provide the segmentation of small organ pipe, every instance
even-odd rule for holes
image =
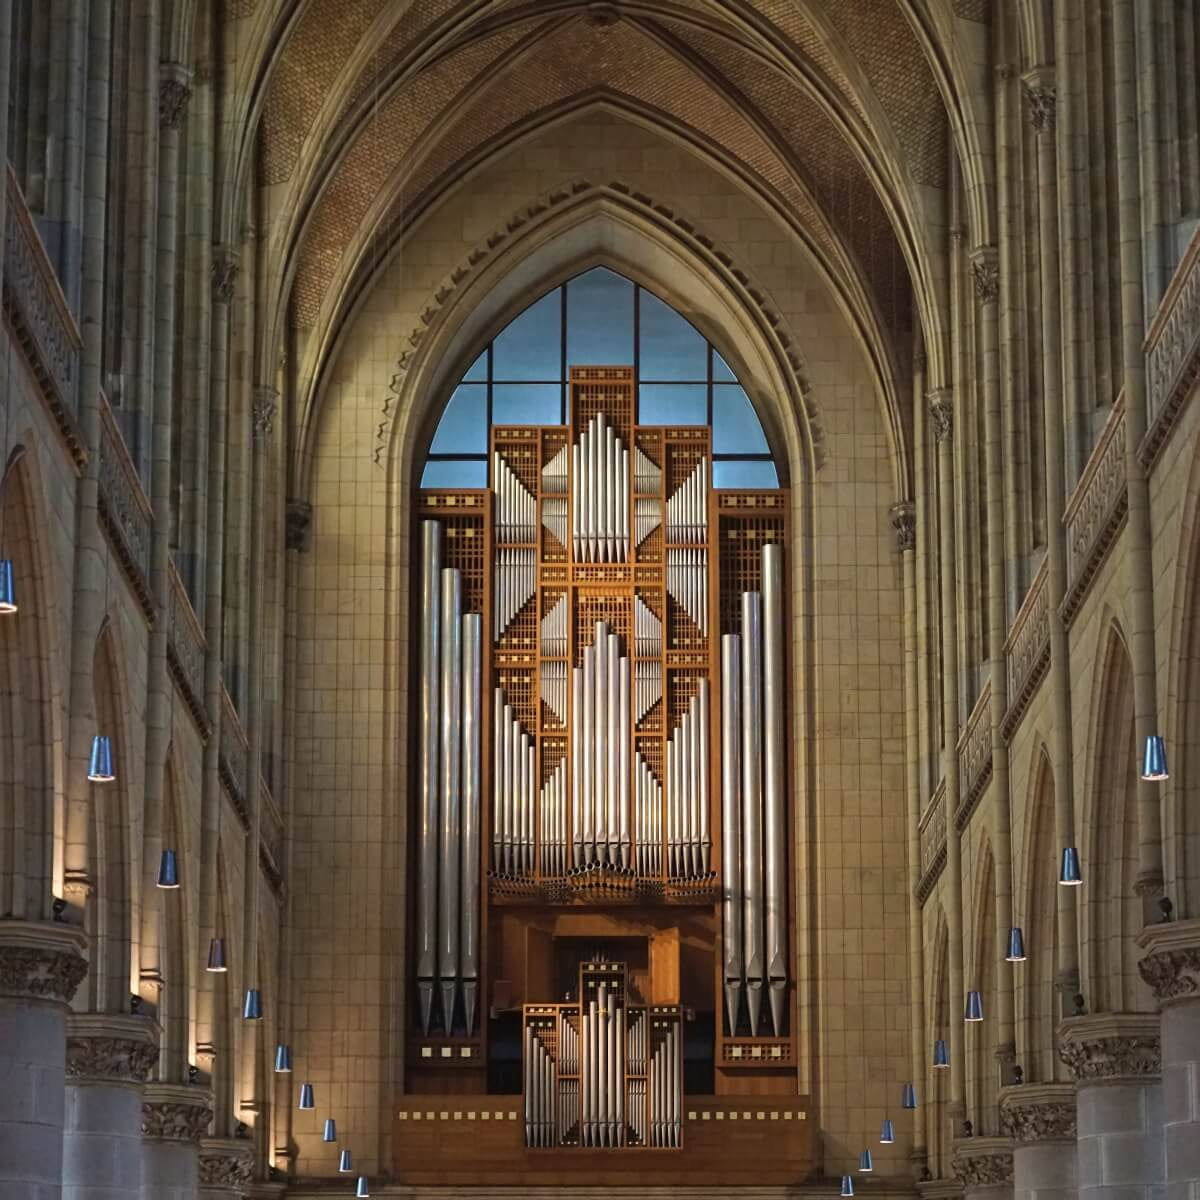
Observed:
[[[462,618],[463,699],[462,704],[462,765],[463,787],[461,867],[459,910],[461,925],[461,971],[466,1033],[469,1037],[473,1032],[478,992],[479,951],[478,929],[479,911],[479,876],[482,788],[481,751],[482,655],[482,616],[471,612]]]
[[[699,810],[700,874],[707,874],[709,870],[712,842],[710,823],[710,785],[709,774],[710,752],[710,685],[707,678],[701,678],[699,682],[697,723],[699,735],[698,754],[698,780],[699,784],[698,803]]]
[[[762,748],[761,596],[758,592],[742,593],[742,627],[743,649],[742,677],[743,883],[743,953],[748,1005],[752,1034],[758,1033],[763,987],[763,867],[762,795],[760,768]]]
[[[787,982],[786,915],[787,911],[785,853],[785,755],[783,705],[785,682],[784,660],[783,583],[782,546],[769,542],[762,548],[763,635],[764,772],[765,926],[766,952],[765,975],[768,986],[774,1036],[783,1035]]]
[[[427,1036],[431,1025],[437,948],[437,864],[440,803],[439,730],[441,660],[441,527],[438,521],[424,521],[422,528],[423,540],[420,744],[420,786],[419,790],[417,928],[416,964],[422,1032]]]
[[[630,807],[631,727],[630,700],[630,660],[624,656],[619,659],[619,751],[618,776],[619,782],[618,815],[620,867],[627,870],[631,867]]]
[[[619,783],[618,777],[621,739],[620,718],[621,713],[619,692],[620,672],[617,637],[604,636],[606,664],[605,681],[607,722],[606,751],[606,784],[605,797],[607,842],[605,861],[614,865],[618,859],[619,828],[618,805]]]
[[[592,799],[595,782],[595,766],[593,746],[596,724],[594,652],[592,647],[587,647],[583,654],[583,708],[582,735],[579,741],[579,753],[583,786],[580,807],[583,813],[584,829],[583,842],[584,864],[590,866],[595,860],[595,842],[596,832]]]
[[[584,753],[580,750],[582,737],[584,676],[582,668],[575,667],[572,672],[573,684],[571,715],[572,780],[572,819],[573,865],[578,871],[584,864],[583,773]]]
[[[726,634],[722,638],[721,706],[722,734],[721,756],[722,772],[722,869],[724,930],[723,963],[727,1028],[729,1036],[735,1036],[739,1018],[744,977],[741,800],[741,637],[737,634]]]
[[[447,1037],[451,1034],[458,991],[460,918],[458,910],[460,877],[462,694],[462,574],[458,569],[446,568],[442,571],[442,610],[441,683],[442,705],[440,761],[441,771],[440,858],[438,918],[438,973],[441,985],[443,1025]]]

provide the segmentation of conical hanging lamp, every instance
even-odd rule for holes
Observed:
[[[967,996],[964,1017],[965,1021],[973,1023],[980,1022],[984,1019],[981,993],[976,990],[969,990]]]
[[[949,1067],[949,1059],[946,1041],[938,1038],[935,1042],[932,1066],[936,1069],[944,1069]]]
[[[13,563],[11,559],[0,559],[0,615],[16,614],[18,610],[15,588]]]
[[[340,1151],[339,1160],[339,1165],[338,1169],[339,1173],[348,1174],[353,1173],[352,1156],[350,1149],[344,1149]]]
[[[172,849],[163,849],[161,857],[159,870],[156,882],[157,887],[164,890],[177,890],[180,886],[176,851]]]
[[[327,1118],[324,1123],[323,1141],[327,1143],[332,1143],[337,1141],[336,1123],[333,1118]]]
[[[895,1143],[895,1134],[893,1121],[889,1118],[885,1118],[882,1124],[880,1139],[881,1144],[889,1145]]]
[[[277,1044],[274,1069],[275,1073],[291,1073],[293,1068],[292,1063],[292,1052],[289,1045],[281,1043]]]
[[[1073,846],[1063,848],[1059,882],[1063,886],[1080,886],[1082,881],[1079,856],[1077,848]]]
[[[263,1020],[262,1002],[260,990],[256,988],[250,988],[246,990],[243,1012],[243,1019],[249,1021]]]
[[[88,781],[95,783],[109,783],[115,780],[111,742],[110,738],[105,735],[94,735],[89,760]]]
[[[301,1087],[298,1109],[309,1111],[315,1109],[315,1101],[313,1085],[305,1081]]]
[[[210,940],[210,946],[206,971],[214,973],[221,973],[228,972],[224,937],[215,937]]]
[[[1166,757],[1164,739],[1158,735],[1149,735],[1146,740],[1141,777],[1144,781],[1165,781],[1169,776]]]
[[[854,1197],[854,1192],[853,1181],[851,1175],[843,1175],[842,1180],[840,1194],[841,1197]]]
[[[368,1183],[367,1177],[363,1176],[358,1176],[356,1195],[356,1200],[363,1200],[369,1196]]]
[[[1008,950],[1006,961],[1014,963],[1026,961],[1026,956],[1023,933],[1020,927],[1012,927],[1010,930]]]
[[[873,1160],[871,1150],[868,1148],[861,1151],[858,1170],[864,1173],[873,1172]]]

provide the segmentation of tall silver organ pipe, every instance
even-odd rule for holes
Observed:
[[[553,714],[558,724],[565,726],[567,714],[567,666],[566,662],[543,661],[540,668],[541,684],[541,699]]]
[[[685,480],[667,502],[667,540],[674,543],[702,543],[707,537],[708,476],[708,457],[702,457]]]
[[[730,1036],[735,1035],[740,1012],[744,972],[742,931],[743,921],[741,798],[741,637],[737,634],[727,634],[722,637],[721,711],[722,727],[722,871],[724,934],[723,945],[723,967],[727,1028]]]
[[[663,802],[661,786],[639,751],[635,755],[634,791],[635,795],[636,871],[639,876],[657,877],[662,875],[662,812]]]
[[[523,728],[512,705],[505,702],[503,688],[498,686],[494,691],[493,716],[494,771],[493,775],[493,868],[502,875],[523,876],[532,873],[534,852],[534,812],[539,790],[536,785],[536,742]]]
[[[639,448],[635,447],[634,452],[635,489],[637,493],[653,495],[660,491],[662,479],[661,468],[657,465]]]
[[[764,824],[766,927],[766,956],[765,965],[774,1035],[783,1034],[787,978],[786,926],[786,831],[784,805],[786,755],[783,704],[785,689],[785,652],[783,610],[783,571],[782,546],[770,542],[762,547],[763,635],[764,771]]]
[[[536,503],[534,497],[516,475],[499,452],[493,452],[493,490],[496,496],[495,523],[495,540],[500,543],[521,544],[532,544],[536,539]]]
[[[568,602],[565,592],[554,603],[543,617],[541,623],[541,634],[542,652],[544,656],[558,658],[567,656],[567,636]]]
[[[417,935],[416,962],[422,1031],[427,1035],[431,1025],[437,964],[437,869],[440,796],[439,748],[441,644],[441,527],[439,522],[428,520],[422,526],[422,555],[421,684],[418,849]]]
[[[566,857],[566,774],[567,762],[564,757],[542,785],[539,819],[540,825],[541,871],[546,874],[564,874],[568,868]]]
[[[743,938],[746,991],[752,1033],[758,1033],[763,989],[763,852],[761,760],[762,756],[762,680],[761,595],[757,592],[742,593],[742,680]]]
[[[462,730],[462,578],[460,570],[447,568],[442,571],[441,722],[441,813],[438,920],[438,973],[441,984],[443,1025],[447,1036],[452,1031],[459,981],[459,947],[460,919],[458,910],[460,878]]]
[[[708,779],[710,740],[707,725],[710,702],[708,679],[701,678],[679,725],[672,732],[667,745],[668,839],[670,846],[670,875],[678,877],[700,877],[710,873],[711,829],[707,806],[709,798]]]
[[[596,622],[593,644],[583,649],[582,665],[572,670],[572,820],[575,833],[574,855],[576,868],[597,864],[613,868],[627,868],[630,862],[629,767],[632,758],[630,706],[630,666],[628,657],[620,653],[620,637],[604,622]]]
[[[495,628],[494,640],[498,643],[514,619],[536,593],[536,549],[532,547],[501,548],[495,550],[495,559],[493,567],[494,585],[493,607]]]
[[[702,633],[707,633],[708,623],[708,553],[706,548],[668,547],[666,557],[666,582],[667,590]]]
[[[479,957],[479,904],[482,772],[481,767],[482,634],[482,615],[470,612],[462,618],[462,775],[461,870],[459,916],[461,921],[460,940],[460,958],[465,1031],[468,1036],[473,1034],[478,996]]]
[[[639,547],[653,531],[662,524],[662,510],[661,501],[656,498],[637,498],[634,503],[634,547]]]
[[[542,469],[542,523],[564,549],[568,546],[567,476],[569,456],[568,447],[563,446]]]
[[[629,452],[604,413],[597,413],[579,435],[578,443],[572,448],[572,528],[575,560],[586,562],[623,562],[628,560],[629,538]]]
[[[682,1029],[678,1021],[672,1018],[652,1018],[652,1043],[650,1067],[651,1116],[651,1146],[674,1147],[682,1144]]]

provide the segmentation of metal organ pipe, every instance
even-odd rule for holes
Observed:
[[[739,1018],[744,975],[743,942],[742,832],[741,827],[741,638],[737,633],[722,636],[721,709],[722,731],[722,869],[724,926],[723,963],[727,1027],[730,1037],[735,1034]]]
[[[604,413],[597,413],[580,433],[578,442],[572,449],[573,478],[572,483],[572,532],[577,562],[627,562],[629,545],[629,451]]]
[[[764,781],[764,846],[765,854],[766,946],[765,977],[768,984],[773,1031],[777,1037],[783,1034],[787,976],[786,927],[787,898],[784,796],[785,792],[785,741],[783,703],[785,688],[785,650],[783,612],[783,566],[781,545],[770,543],[762,547],[763,627]]]
[[[441,685],[442,705],[440,761],[441,767],[440,858],[438,920],[438,973],[441,983],[443,1024],[446,1035],[451,1033],[458,990],[459,968],[459,900],[461,813],[462,669],[462,576],[460,570],[449,568],[442,570],[442,606]]]
[[[441,630],[441,527],[438,521],[424,521],[422,528],[423,571],[422,584],[421,685],[418,850],[417,938],[416,963],[422,1032],[428,1035],[431,1023],[436,972],[437,936],[437,865],[440,800],[439,741]]]
[[[711,851],[711,828],[707,807],[709,795],[708,772],[710,741],[707,725],[710,704],[708,680],[701,678],[680,723],[671,734],[667,748],[668,839],[670,848],[670,872],[671,876],[697,878],[708,874]]]
[[[743,641],[742,694],[743,910],[743,955],[751,1033],[758,1033],[763,987],[763,849],[761,768],[762,746],[761,595],[757,592],[742,593],[742,637]]]
[[[462,854],[459,902],[461,969],[465,1029],[468,1036],[473,1033],[478,994],[479,954],[478,934],[482,772],[481,767],[482,635],[482,616],[471,612],[462,618],[462,797],[461,850]]]

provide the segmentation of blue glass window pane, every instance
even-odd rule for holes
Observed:
[[[736,385],[713,385],[713,449],[715,454],[728,453],[768,453],[769,449],[761,424],[754,409],[742,388]]]
[[[642,384],[639,388],[638,423],[648,425],[704,425],[707,420],[707,388],[705,384]]]
[[[641,380],[677,380],[702,381],[706,379],[706,342],[699,332],[674,310],[644,289],[640,294],[640,357],[639,370]]]
[[[495,385],[493,389],[493,424],[518,424],[554,425],[562,423],[561,410],[562,387],[557,384],[511,384],[507,385]]]
[[[714,349],[713,354],[713,378],[715,382],[737,382],[735,374]]]
[[[434,460],[426,462],[422,477],[421,486],[425,488],[485,488],[487,484],[487,460]]]
[[[454,392],[444,411],[430,447],[430,452],[443,454],[486,453],[488,444],[486,409],[486,384],[462,384]]]
[[[633,363],[633,283],[604,268],[596,268],[567,283],[567,365],[624,365]]]
[[[528,380],[558,380],[562,378],[561,359],[561,293],[557,288],[529,307],[509,324],[495,339],[493,345],[493,379],[513,381]]]
[[[713,468],[714,488],[753,489],[775,488],[779,487],[777,474],[774,464],[768,460],[728,460],[714,459]]]
[[[485,349],[466,372],[463,378],[463,382],[486,382],[487,374],[487,354]]]

